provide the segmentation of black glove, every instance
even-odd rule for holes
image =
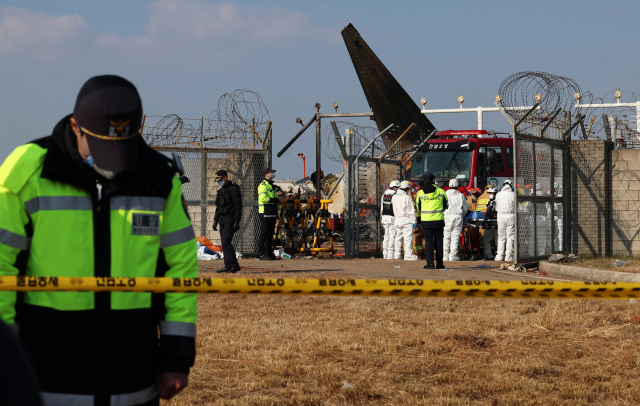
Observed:
[[[213,226],[213,231],[218,231],[217,228],[218,224],[217,221],[214,221]]]
[[[273,204],[278,204],[280,201],[281,200],[277,197],[273,197],[275,198],[270,198],[270,203]]]
[[[234,224],[233,228],[234,232],[235,232],[239,231],[240,227],[240,226],[239,222],[237,222],[235,223]]]

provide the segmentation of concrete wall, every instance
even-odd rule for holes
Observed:
[[[612,253],[612,241],[611,237],[612,215],[611,182],[612,178],[611,155],[613,143],[605,141],[572,141],[570,149],[571,153],[571,249],[573,253],[580,254],[603,255]]]
[[[611,214],[612,236],[612,254],[617,255],[640,255],[640,150],[612,150],[611,155],[611,167],[612,175],[611,187],[612,209]]]

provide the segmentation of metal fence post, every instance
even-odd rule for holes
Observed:
[[[321,176],[321,156],[322,152],[321,141],[321,131],[320,114],[319,111],[316,115],[316,195],[317,199],[322,199]]]
[[[352,131],[348,129],[345,133],[345,146],[347,157],[345,164],[345,174],[343,186],[343,199],[345,207],[344,212],[344,225],[345,235],[344,239],[345,255],[346,258],[353,258],[352,246],[352,219],[351,221],[352,213],[352,164]]]
[[[381,220],[380,211],[379,208],[376,212],[375,218],[376,224],[376,257],[380,252],[380,246],[381,224]],[[375,199],[375,204],[378,205],[381,200],[380,197],[380,162],[379,160],[375,162],[376,168]]]
[[[563,252],[571,252],[571,191],[571,165],[570,161],[571,157],[570,152],[570,145],[571,137],[570,133],[567,135],[571,127],[571,121],[570,112],[565,112],[564,119],[564,127],[563,134],[565,134],[563,141],[564,145],[563,152],[563,222]]]
[[[202,150],[201,153],[201,235],[206,237],[207,223],[207,153],[205,149],[205,142],[204,131],[205,119],[206,118],[202,117],[201,122],[201,128],[200,141]]]
[[[514,266],[518,266],[518,248],[519,246],[518,241],[519,237],[518,218],[518,199],[517,186],[518,182],[517,173],[517,155],[517,124],[514,119],[512,122],[513,142],[513,165],[514,183],[516,186],[516,192],[514,198],[515,209],[514,212],[515,227],[516,233],[514,240]]]
[[[265,165],[269,168],[272,168],[272,127],[273,125],[271,121],[267,121],[266,126],[265,142],[267,150],[267,165]]]

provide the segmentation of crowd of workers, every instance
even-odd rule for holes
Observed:
[[[426,173],[423,186],[416,194],[411,182],[393,180],[383,195],[381,201],[381,222],[384,230],[383,249],[383,258],[391,259],[418,260],[412,238],[413,230],[422,229],[426,262],[425,269],[444,269],[443,261],[459,261],[460,240],[463,233],[464,217],[473,212],[481,212],[484,220],[480,229],[467,229],[467,238],[473,240],[479,231],[483,236],[484,258],[490,260],[513,261],[515,233],[515,194],[512,180],[505,180],[500,191],[494,186],[488,185],[483,192],[478,188],[469,190],[466,197],[458,190],[459,184],[456,178],[449,181],[449,188],[446,192],[438,186],[432,173]],[[491,243],[494,239],[498,251],[494,258]],[[404,239],[404,258],[401,252]]]

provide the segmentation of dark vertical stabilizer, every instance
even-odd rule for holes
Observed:
[[[417,126],[403,138],[407,141],[414,141],[420,139],[422,134],[427,135],[435,128],[418,106],[410,97],[362,38],[353,25],[349,24],[342,31],[343,38],[364,92],[368,102],[374,114],[374,119],[380,132],[392,123],[397,126],[388,138],[386,144],[399,136],[412,122]]]

